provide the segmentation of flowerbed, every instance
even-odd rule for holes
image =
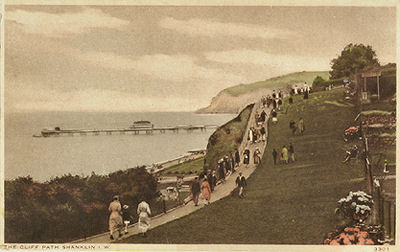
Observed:
[[[358,225],[360,226],[347,227],[342,230],[328,233],[323,243],[326,245],[382,245],[384,237],[382,227],[380,226],[372,226]]]

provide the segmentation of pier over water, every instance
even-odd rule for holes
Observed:
[[[92,135],[97,136],[97,135],[128,134],[134,134],[132,135],[145,134],[150,135],[154,133],[159,133],[163,134],[169,132],[178,133],[183,131],[187,132],[191,132],[197,130],[202,132],[208,129],[214,129],[218,127],[217,125],[181,125],[170,127],[155,127],[151,124],[152,125],[146,127],[134,125],[128,128],[112,129],[63,129],[56,127],[53,129],[43,129],[39,135],[33,135],[33,137],[39,137],[72,136],[79,136]]]

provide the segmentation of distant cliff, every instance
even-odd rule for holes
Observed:
[[[280,88],[285,88],[294,84],[307,82],[311,85],[316,76],[320,76],[326,79],[329,77],[328,71],[322,71],[308,72],[302,71],[304,72],[298,72],[276,77],[271,78],[264,81],[261,81],[249,84],[242,84],[227,88],[219,92],[216,96],[212,98],[210,105],[204,108],[199,109],[196,113],[238,113],[247,105],[259,99],[264,95],[271,94],[273,89]]]
[[[198,110],[197,113],[239,113],[243,108],[249,104],[254,102],[255,100],[259,100],[264,95],[271,94],[273,89],[269,89],[263,88],[265,89],[258,89],[238,96],[234,96],[227,91],[223,90],[216,95],[218,96],[213,97],[210,105],[204,108]]]

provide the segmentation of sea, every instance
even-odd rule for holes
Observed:
[[[90,112],[34,112],[30,113],[5,113],[5,179],[12,179],[22,176],[31,176],[35,181],[44,182],[58,176],[67,174],[87,176],[93,172],[97,174],[107,174],[111,172],[173,159],[186,153],[190,150],[205,149],[207,145],[209,137],[216,129],[208,129],[204,131],[196,130],[191,132],[183,131],[176,133],[168,132],[164,134],[156,133],[149,135],[144,134],[134,135],[130,134],[120,135],[115,134],[111,135],[84,136],[36,137],[32,135],[39,135],[42,129],[59,127],[63,129],[99,129],[128,128],[134,121],[145,120],[152,122],[155,127],[185,125],[221,125],[234,118],[235,114],[197,114],[193,112],[148,112],[144,113]]]

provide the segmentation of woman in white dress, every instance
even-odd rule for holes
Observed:
[[[151,211],[148,203],[144,201],[140,202],[137,209],[137,213],[139,216],[139,220],[138,224],[139,232],[142,233],[143,236],[146,236],[146,233],[148,229],[150,226],[150,219]]]

